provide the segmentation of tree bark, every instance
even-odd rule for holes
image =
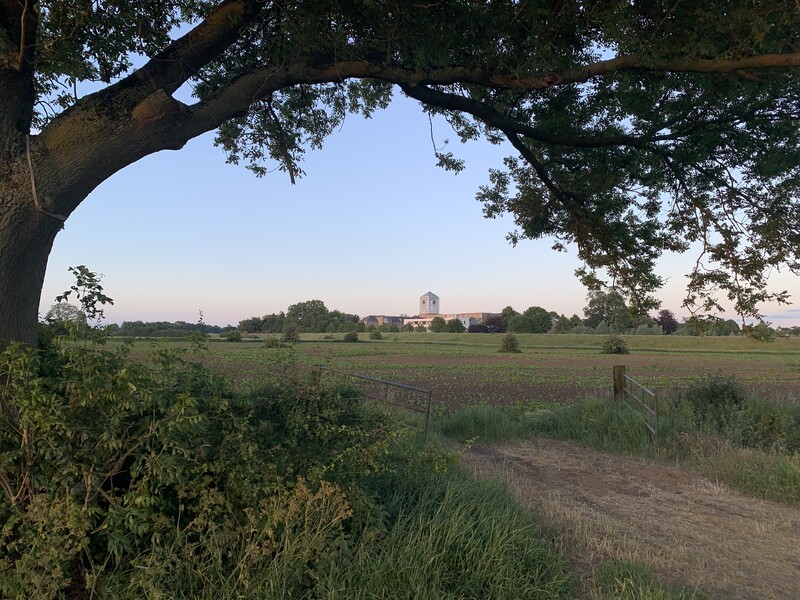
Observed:
[[[12,340],[35,345],[37,338],[38,307],[49,254],[56,235],[62,226],[62,222],[38,208],[33,196],[27,160],[22,156],[12,163],[8,160],[0,170],[0,181],[4,182],[0,190],[0,345]]]

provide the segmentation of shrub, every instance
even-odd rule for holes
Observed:
[[[375,330],[369,332],[369,339],[372,340],[379,340],[383,339],[383,337],[381,331]],[[357,342],[357,337],[356,336],[356,340],[352,340]]]
[[[67,345],[36,354],[13,344],[0,354],[0,370],[4,375],[0,398],[0,481],[0,597],[217,597],[221,588],[230,597],[304,597],[326,564],[343,564],[360,533],[378,526],[377,516],[356,484],[361,473],[378,473],[386,445],[398,430],[362,412],[354,390],[338,387],[318,389],[271,385],[250,396],[234,396],[217,376],[173,350],[157,350],[147,362],[129,360],[125,349],[114,353]]]
[[[734,444],[744,447],[756,448],[769,452],[781,452],[791,454],[800,452],[800,407],[793,405],[782,405],[774,403],[751,400],[745,405],[743,409],[732,412],[728,426],[727,436]]]
[[[266,337],[263,344],[265,348],[277,348],[284,347],[285,344],[279,339],[275,337]]]
[[[626,342],[622,337],[615,335],[609,335],[604,339],[601,353],[606,354],[629,354],[629,350]]]
[[[294,343],[299,341],[300,339],[298,326],[294,323],[290,323],[284,325],[282,333],[282,341]]]
[[[353,331],[354,332],[348,332],[348,333],[344,335],[343,341],[346,342],[351,343],[358,342],[359,338],[357,332]],[[379,332],[370,332],[373,333],[381,333]]]
[[[520,353],[519,342],[516,336],[512,333],[506,333],[502,339],[500,352],[507,353]]]
[[[241,342],[243,338],[242,333],[237,330],[232,330],[222,334],[221,337],[229,342]]]
[[[692,407],[697,423],[705,424],[720,432],[730,423],[734,413],[743,409],[747,403],[747,399],[745,391],[735,378],[716,375],[697,380],[684,390],[683,397]]]

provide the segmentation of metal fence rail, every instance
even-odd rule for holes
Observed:
[[[614,366],[614,399],[623,401],[633,410],[642,416],[645,425],[656,442],[658,441],[659,425],[659,401],[656,393],[641,384],[627,374],[625,366]]]
[[[319,380],[324,372],[356,380],[362,392],[363,398],[422,414],[424,422],[423,433],[427,438],[430,417],[432,398],[432,390],[396,382],[378,379],[364,375],[345,372],[325,366],[319,364]]]

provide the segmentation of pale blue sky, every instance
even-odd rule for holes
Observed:
[[[78,208],[56,240],[48,268],[41,304],[42,315],[72,282],[68,267],[83,264],[104,275],[104,289],[116,304],[105,311],[109,322],[128,320],[196,320],[201,309],[207,323],[222,325],[286,309],[291,303],[321,298],[328,308],[359,314],[416,314],[419,296],[430,289],[441,297],[442,312],[498,311],[508,304],[520,311],[535,304],[561,313],[582,315],[586,293],[572,273],[578,265],[573,248],[568,254],[551,252],[549,241],[524,241],[513,249],[504,237],[513,226],[509,219],[486,220],[474,195],[492,167],[500,167],[504,150],[480,141],[462,146],[443,122],[435,126],[437,146],[450,138],[452,151],[467,161],[467,170],[457,175],[435,167],[428,119],[415,102],[398,97],[388,109],[367,120],[351,115],[320,151],[309,152],[302,166],[307,175],[292,186],[287,175],[276,171],[259,180],[242,166],[226,165],[210,134],[190,142],[183,150],[149,156],[107,180]],[[678,315],[692,256],[665,258],[660,273],[670,279],[659,298]],[[800,324],[800,309],[764,306],[765,315],[776,324]],[[787,275],[774,278],[775,284],[800,299],[799,278]]]

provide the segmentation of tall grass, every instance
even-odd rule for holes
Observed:
[[[676,462],[702,475],[716,479],[738,490],[753,496],[800,505],[800,456],[798,443],[800,419],[800,410],[794,405],[781,406],[749,399],[738,408],[725,412],[717,406],[714,413],[697,413],[686,399],[674,398],[661,403],[658,443],[654,443],[640,416],[625,403],[591,400],[553,409],[538,407],[524,416],[528,434],[573,440],[600,451],[635,455],[662,461]]]
[[[429,599],[464,598],[573,598],[574,583],[564,559],[551,548],[528,513],[517,504],[506,489],[495,483],[472,480],[459,471],[451,471],[420,486],[399,473],[389,481],[384,481],[385,489],[393,490],[385,500],[390,525],[384,537],[359,549],[350,565],[329,575],[319,586],[320,596],[326,598],[366,599],[385,598]]]
[[[474,441],[485,442],[508,442],[518,439],[522,431],[522,426],[518,419],[509,410],[487,405],[473,405],[450,414],[436,421],[435,425],[439,432],[462,443]]]

